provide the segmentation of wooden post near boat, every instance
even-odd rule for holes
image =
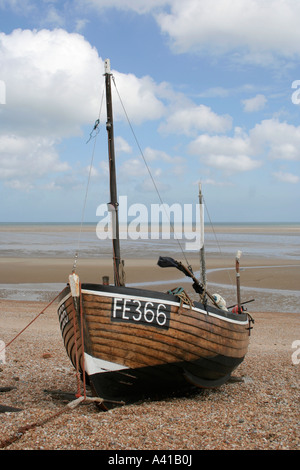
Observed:
[[[109,59],[105,59],[105,74],[106,94],[107,120],[106,127],[108,135],[108,151],[109,163],[110,185],[110,197],[109,210],[112,215],[112,223],[113,255],[114,282],[116,286],[124,285],[120,271],[121,259],[120,253],[119,230],[118,202],[117,193],[116,172],[114,139],[113,116],[112,102],[111,83],[111,76],[110,63]]]
[[[204,243],[204,205],[202,191],[201,187],[201,183],[199,183],[199,193],[200,215],[200,231],[201,229],[200,236],[201,236],[200,241],[201,246],[200,247],[200,254],[201,270],[202,282],[205,292],[207,283],[206,274],[205,252]]]
[[[240,258],[242,253],[241,251],[237,251],[236,258],[236,277],[237,293],[237,297],[238,313],[241,313],[241,305],[240,288],[240,271],[239,267],[240,263]]]

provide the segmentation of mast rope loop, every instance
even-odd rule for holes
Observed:
[[[95,122],[93,129],[90,134],[90,136],[87,142],[85,143],[89,143],[91,139],[95,139],[98,134],[100,131],[100,126],[99,128],[100,123],[100,119],[98,118]]]
[[[164,204],[161,196],[150,169],[145,157],[131,123],[129,117],[122,100],[117,87],[114,76],[112,74],[112,79],[119,99],[122,107],[129,126],[139,150],[147,170],[150,177],[154,186],[156,192],[161,203],[163,207],[170,224],[170,227],[173,233],[174,237],[177,242],[183,257],[184,257],[186,263],[187,265],[191,264],[188,261],[181,244],[179,240],[176,235],[173,224],[172,224]]]

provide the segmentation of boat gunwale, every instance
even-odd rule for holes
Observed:
[[[130,287],[109,286],[100,284],[83,283],[81,286],[81,293],[86,294],[95,295],[101,297],[109,297],[114,298],[120,296],[127,298],[137,297],[142,300],[147,300],[151,299],[154,301],[162,300],[172,306],[179,306],[180,302],[176,296],[172,294]],[[217,318],[226,322],[241,325],[248,325],[249,321],[247,312],[245,312],[238,314],[228,311],[215,309],[215,308],[208,305],[206,311],[204,306],[199,302],[195,301],[191,309],[195,312]],[[70,290],[63,298],[62,295],[69,286],[67,285],[65,289],[61,293],[59,300],[59,304],[58,308],[72,295]],[[190,310],[190,306],[183,303],[180,307],[185,309]],[[132,292],[131,296],[128,291]]]

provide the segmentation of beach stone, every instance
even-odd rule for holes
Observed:
[[[3,405],[0,404],[0,413],[4,413],[8,412],[10,413],[15,412],[19,412],[23,410],[21,409],[9,406]]]
[[[8,386],[4,387],[0,387],[0,392],[8,392],[12,390],[16,389],[16,387]]]
[[[44,353],[42,356],[43,359],[47,359],[52,357],[53,356],[49,353]]]

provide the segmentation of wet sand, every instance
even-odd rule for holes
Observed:
[[[0,258],[0,284],[39,283],[66,283],[69,275],[72,271],[73,263],[70,259],[50,258]],[[278,289],[298,290],[300,286],[300,260],[278,260],[247,258],[242,258],[240,266],[242,286]],[[126,283],[155,282],[171,280],[184,279],[184,275],[175,268],[160,268],[157,264],[157,257],[152,259],[125,259]],[[76,272],[84,282],[102,283],[102,277],[108,275],[112,283],[113,279],[112,259],[79,259],[77,265]],[[217,258],[206,261],[206,266],[208,273],[208,281],[235,285],[235,259],[221,260]],[[190,260],[195,270],[199,268],[199,260],[195,255]]]

